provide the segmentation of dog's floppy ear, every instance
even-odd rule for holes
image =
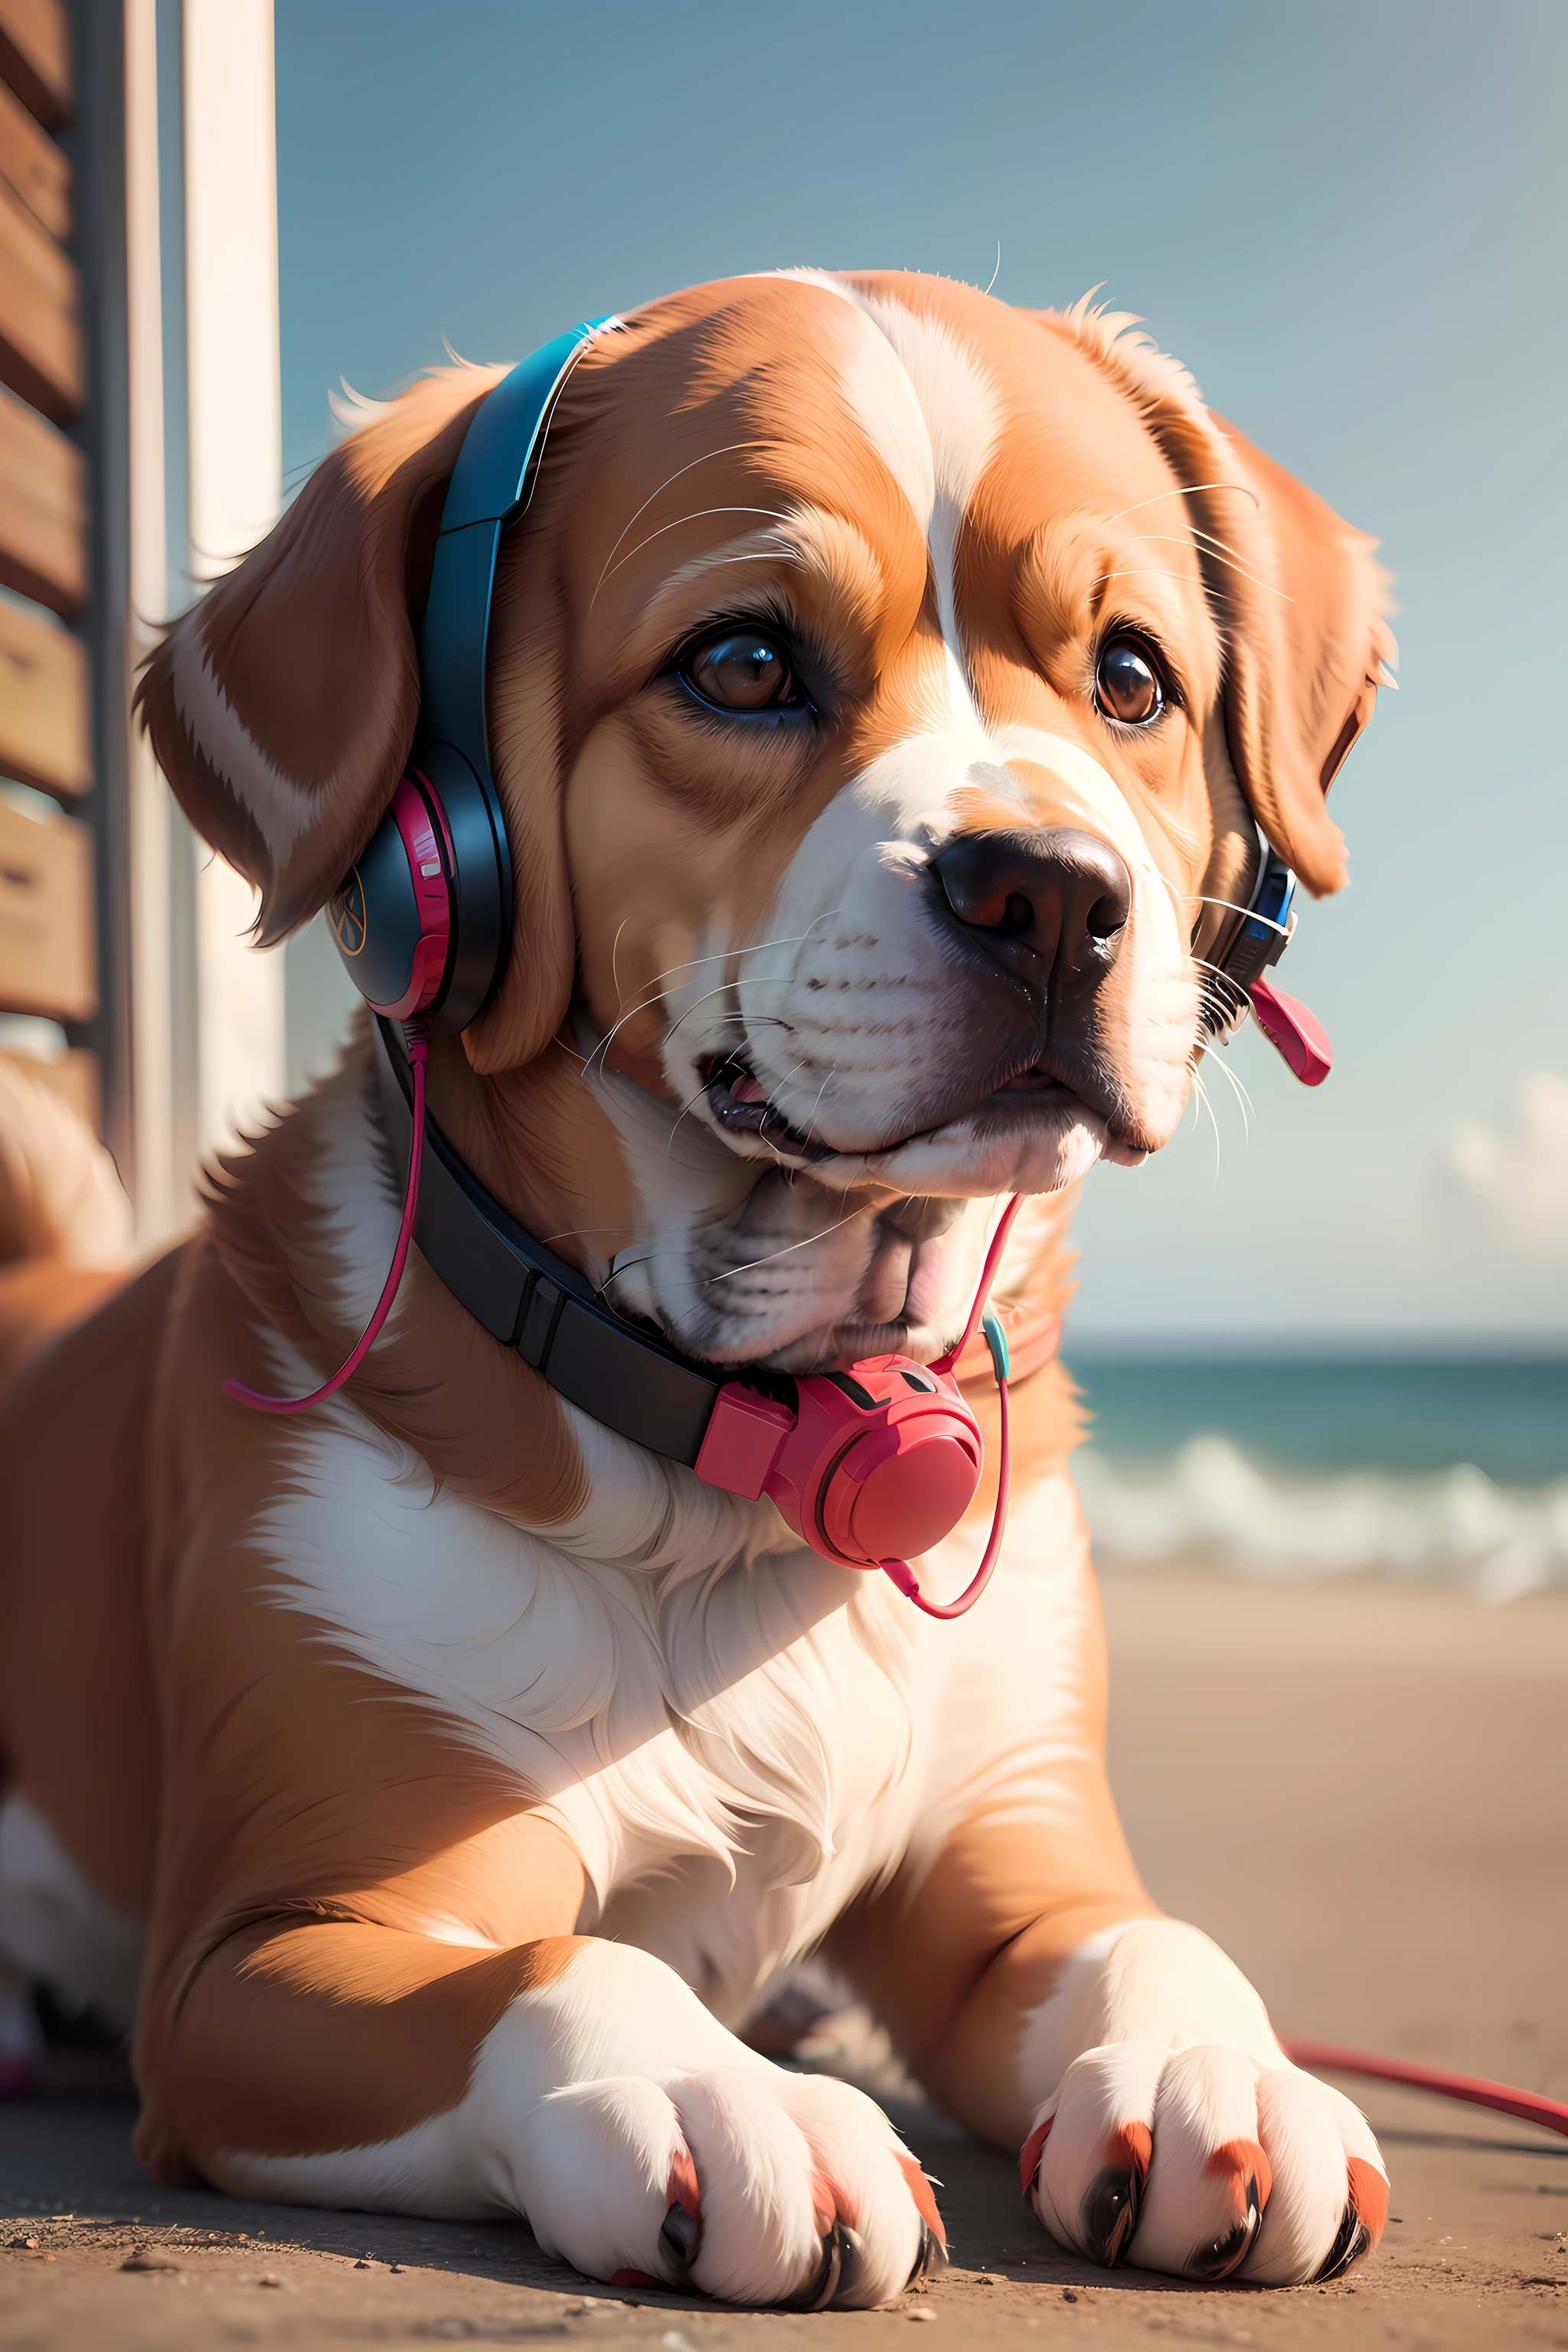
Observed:
[[[322,461],[272,532],[167,632],[141,678],[136,701],[160,765],[196,832],[261,893],[256,934],[262,945],[276,943],[324,904],[367,841],[388,804],[413,741],[420,693],[414,623],[427,581],[445,488],[475,406],[504,371],[461,367],[439,371],[389,404]]]
[[[1386,623],[1388,577],[1373,561],[1376,542],[1342,522],[1328,506],[1206,407],[1187,371],[1156,350],[1131,316],[1094,310],[1087,298],[1068,313],[1036,313],[1043,325],[1073,340],[1133,401],[1184,488],[1179,495],[1195,531],[1210,599],[1224,635],[1224,734],[1237,775],[1264,834],[1315,896],[1333,892],[1346,880],[1344,842],[1324,806],[1328,786],[1373,710],[1377,687],[1396,651]]]
[[[1229,752],[1249,803],[1273,845],[1316,896],[1331,894],[1346,880],[1344,838],[1327,813],[1325,795],[1348,751],[1370,719],[1385,666],[1396,656],[1385,619],[1388,578],[1374,560],[1375,541],[1342,522],[1327,505],[1215,415],[1210,417],[1223,471],[1207,478],[1237,481],[1240,491],[1202,493],[1217,545],[1208,554],[1211,593],[1226,623],[1225,713]]]

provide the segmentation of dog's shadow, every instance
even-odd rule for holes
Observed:
[[[385,2273],[416,2271],[608,2306],[712,2315],[720,2306],[695,2294],[592,2281],[543,2252],[521,2221],[459,2222],[255,2202],[207,2190],[169,2189],[142,2174],[129,2147],[135,2102],[126,2091],[63,2075],[47,2084],[42,2097],[0,2105],[0,2213],[47,2225],[56,2213],[75,2213],[80,2228],[114,2231],[168,2256],[199,2262],[202,2252],[244,2248],[260,2261],[293,2253],[323,2255]],[[1021,2197],[1016,2163],[919,2099],[867,2084],[935,2182],[949,2237],[950,2267],[933,2272],[921,2288],[935,2310],[956,2289],[973,2312],[977,2288],[1016,2311],[1020,2291],[1028,2303],[1096,2299],[1108,2294],[1215,2294],[1215,2288],[1146,2272],[1101,2269],[1062,2251],[1047,2234]],[[472,2335],[469,2322],[454,2316],[414,2323],[413,2336]],[[520,2317],[508,2332],[518,2340],[563,2333],[560,2322],[542,2316],[536,2325]]]

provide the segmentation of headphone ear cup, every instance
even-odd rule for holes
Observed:
[[[984,1443],[974,1416],[953,1379],[896,1356],[859,1362],[847,1373],[806,1376],[798,1381],[796,1417],[773,1442],[773,1456],[759,1483],[790,1525],[819,1554],[842,1565],[875,1569],[889,1557],[917,1556],[950,1534],[973,1499],[984,1465]]]
[[[466,758],[449,743],[434,740],[420,744],[417,779],[439,824],[441,852],[451,881],[448,951],[439,990],[430,1007],[430,1027],[434,1034],[455,1034],[467,1028],[490,1001],[500,982],[510,949],[514,900],[510,852],[498,796],[489,776],[479,777]]]
[[[438,800],[416,771],[401,777],[389,807],[355,866],[328,904],[328,917],[338,950],[352,982],[374,1012],[403,1021],[428,1012],[445,994],[457,925],[451,860]]]

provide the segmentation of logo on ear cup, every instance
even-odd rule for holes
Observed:
[[[346,959],[358,956],[365,944],[367,924],[363,887],[357,866],[346,884],[329,902],[328,916],[338,947]]]

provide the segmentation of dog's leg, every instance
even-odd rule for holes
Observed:
[[[1387,2215],[1388,2184],[1376,2143],[1362,2114],[1339,2092],[1289,2065],[1275,2040],[1261,2000],[1233,1963],[1192,1926],[1143,1917],[1118,1924],[1086,1940],[1035,1986],[1026,1949],[1001,2003],[1014,2002],[1014,2039],[1020,2081],[1028,2089],[1047,2089],[1023,2145],[1020,2172],[1037,2211],[1053,2234],[1093,2256],[1215,2281],[1236,2274],[1254,2284],[1293,2284],[1338,2274],[1378,2242]]]
[[[220,1390],[226,1370],[268,1386],[265,1362],[215,1275],[208,1328],[193,1349],[175,1464],[179,1546],[159,1585],[163,1745],[159,1861],[134,2062],[144,2104],[137,2152],[163,2179],[205,2179],[248,2194],[437,2216],[525,2215],[543,2246],[600,2279],[623,2271],[738,2300],[874,2304],[900,2290],[938,2226],[928,2186],[872,2102],[839,2084],[791,2076],[742,2047],[666,1964],[637,1948],[578,1935],[587,1874],[550,1800],[582,1787],[543,1734],[523,1728],[517,1677],[558,1675],[539,1712],[550,1727],[573,1722],[616,1675],[614,1636],[595,1649],[590,1580],[563,1579],[532,1643],[506,1647],[539,1564],[502,1522],[435,1497],[403,1450],[342,1412],[314,1440],[237,1417]],[[359,1602],[331,1622],[305,1611],[294,1549],[353,1565]],[[429,1702],[429,1658],[446,1658],[447,1706]],[[374,1673],[346,1653],[345,1618],[377,1662]],[[276,1497],[302,1496],[309,1507],[283,1517]]]
[[[884,1893],[840,1922],[828,1948],[883,2014],[913,2067],[942,2104],[993,2139],[1021,2148],[1025,2191],[1052,2234],[1099,2261],[1274,2284],[1336,2274],[1376,2242],[1386,2216],[1387,2183],[1373,2137],[1354,2105],[1284,2059],[1258,1994],[1231,1961],[1195,1927],[1163,1917],[1142,1889],[1123,1840],[1103,1769],[1105,1644],[1081,1519],[1064,1477],[1055,1507],[1037,1496],[1024,1532],[1049,1538],[1049,1559],[1005,1566],[1006,1643],[973,1636],[948,1702],[937,1780],[960,1793],[934,1841]]]
[[[525,2215],[542,2246],[595,2278],[688,2286],[731,2301],[808,2307],[879,2305],[901,2290],[942,2231],[929,2185],[877,2107],[845,2084],[788,2074],[738,2042],[664,1963],[636,1948],[565,1933],[502,1951],[465,1949],[381,1926],[273,1922],[236,1934],[196,1972],[156,2061],[157,2099],[137,2142],[143,2158],[164,2174],[195,2171],[237,2194],[445,2217]]]

